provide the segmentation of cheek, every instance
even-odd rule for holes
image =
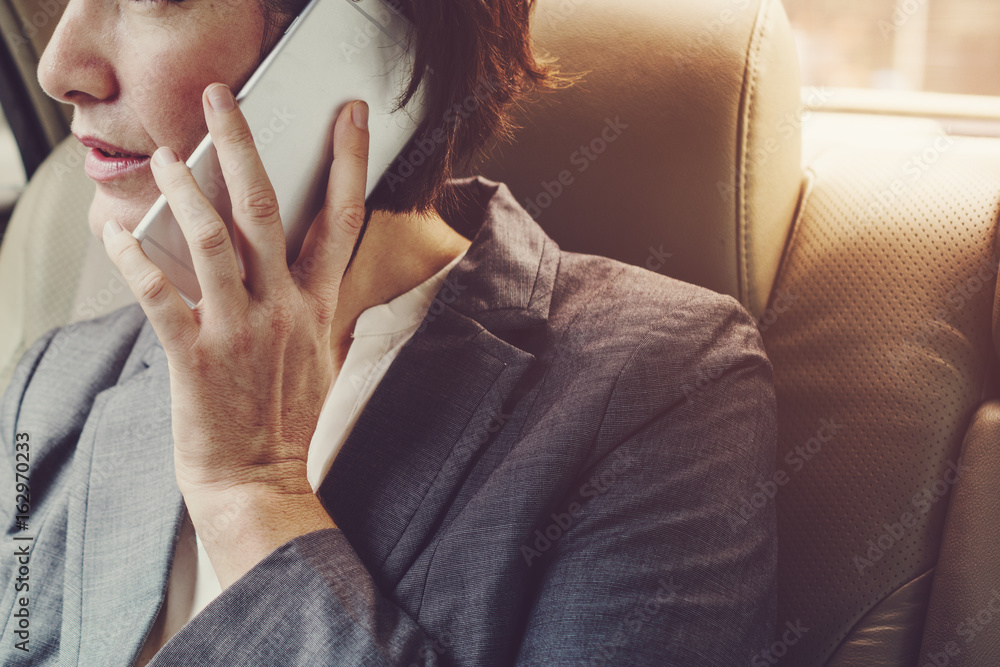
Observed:
[[[201,94],[216,73],[208,70],[195,59],[173,52],[168,61],[164,58],[158,59],[160,64],[137,71],[133,85],[130,105],[148,135],[156,146],[168,145],[186,159],[207,131],[201,101]]]
[[[263,16],[250,9],[258,4],[255,0],[224,0],[220,2],[197,3],[184,11],[125,12],[116,33],[115,64],[122,95],[121,102],[133,122],[139,125],[156,146],[167,145],[187,158],[207,132],[201,98],[206,86],[218,80],[237,90],[256,68],[264,27]]]

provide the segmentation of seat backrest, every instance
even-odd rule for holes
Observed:
[[[952,543],[943,541],[945,521],[960,521],[971,505],[947,515],[955,495],[997,461],[981,455],[974,469],[962,453],[971,418],[994,391],[995,357],[991,325],[997,266],[996,222],[1000,205],[1000,141],[947,137],[940,131],[884,138],[879,146],[830,147],[808,165],[806,194],[777,281],[770,324],[762,328],[768,354],[774,364],[779,416],[778,477],[764,483],[776,492],[779,523],[779,624],[809,628],[793,645],[774,644],[794,665],[924,665],[929,654],[944,650],[943,645],[921,651],[923,630],[940,612],[930,606],[931,594],[953,596],[937,579],[934,569]],[[978,578],[976,565],[957,554],[958,578]],[[963,646],[964,657],[949,656],[950,665],[1000,664],[969,659],[973,652]],[[975,597],[955,601],[959,607],[975,606]],[[961,641],[952,624],[949,641]]]

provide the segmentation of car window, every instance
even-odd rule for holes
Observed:
[[[1000,61],[1000,3],[996,0],[783,0],[796,36],[804,85],[998,96],[1000,92],[1000,77],[995,74],[996,63]]]

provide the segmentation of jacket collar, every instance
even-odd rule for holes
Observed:
[[[317,493],[383,591],[395,587],[441,522],[484,447],[494,439],[498,415],[508,415],[513,404],[539,380],[542,370],[535,357],[541,327],[547,321],[558,261],[558,247],[517,203],[506,185],[477,176],[452,180],[462,211],[449,224],[473,240],[464,258],[453,268],[418,330],[395,359],[359,417]],[[85,602],[82,636],[101,636],[102,641],[81,644],[80,664],[102,664],[110,649],[136,656],[166,593],[167,577],[185,510],[174,476],[169,408],[169,378],[165,353],[146,319],[118,385],[104,392],[103,412],[128,415],[143,426],[141,453],[129,431],[113,427],[114,420],[100,419],[94,435],[94,460],[118,461],[114,475],[91,477],[83,553],[106,552],[118,557],[84,562],[82,573]],[[136,524],[149,528],[131,536],[101,517],[101,508],[120,506],[130,502]],[[132,625],[98,627],[88,621],[87,610],[114,610],[135,619]]]
[[[455,310],[478,322],[486,329],[495,333],[542,324],[547,320],[558,259],[558,247],[516,201],[506,185],[478,177],[452,180],[463,204],[460,220],[478,222],[478,228],[466,255],[448,277],[470,286],[453,305]],[[462,222],[447,222],[461,231]]]

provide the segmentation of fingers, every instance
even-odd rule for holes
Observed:
[[[175,153],[167,147],[160,147],[154,153],[151,160],[152,173],[159,189],[164,194],[189,246],[194,267],[205,302],[229,312],[232,308],[244,305],[248,299],[242,280],[233,245],[228,230],[209,200],[205,197],[186,164],[179,161]]]
[[[345,270],[365,217],[365,195],[369,154],[368,105],[361,100],[345,106],[338,117],[334,129],[334,155],[324,204],[310,228],[299,256],[292,268],[292,273],[301,287],[322,301],[335,300],[342,276]]]
[[[123,277],[150,321],[165,350],[173,349],[173,344],[185,340],[195,323],[193,313],[160,269],[146,256],[137,240],[113,221],[105,225],[103,236],[104,246],[109,257]]]
[[[247,289],[258,295],[283,280],[288,280],[284,234],[275,193],[258,153],[251,131],[228,86],[216,82],[205,89],[203,97],[206,121],[216,148],[232,204],[234,222],[242,237],[240,245],[241,255],[247,274]]]

